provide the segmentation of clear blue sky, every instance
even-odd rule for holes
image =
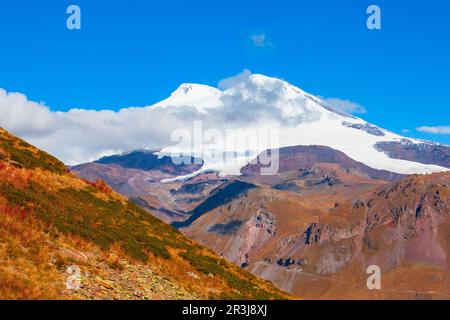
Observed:
[[[434,140],[450,144],[450,135],[434,135],[416,132],[414,128],[420,126],[450,125],[450,1],[446,0],[308,0],[175,1],[121,0],[108,1],[94,0],[29,1],[2,1],[0,8],[0,88],[25,93],[30,100],[43,101],[54,110],[66,110],[73,107],[99,109],[149,105],[164,98],[182,82],[194,82],[215,85],[221,79],[238,73],[244,69],[282,78],[316,95],[348,99],[364,106],[368,111],[362,118],[399,133],[404,129],[411,129],[410,136]],[[82,12],[82,31],[69,31],[66,27],[66,7],[71,4],[80,5]],[[371,4],[380,5],[382,12],[382,31],[371,31],[366,28],[366,8]],[[265,33],[268,45],[259,48],[252,42],[251,36]]]

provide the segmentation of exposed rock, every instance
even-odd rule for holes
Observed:
[[[399,159],[413,161],[428,164],[438,165],[443,167],[450,168],[450,147],[448,146],[429,142],[415,143],[407,139],[403,139],[399,142],[379,142],[375,144],[375,148],[386,153],[390,157],[394,159]]]
[[[379,128],[370,124],[366,123],[362,124],[358,123],[352,123],[345,121],[341,123],[344,126],[355,129],[364,131],[372,135],[379,136],[385,136],[385,133]]]
[[[354,209],[358,209],[366,207],[365,206],[365,202],[361,200],[355,200],[354,202],[353,200],[352,206]]]
[[[182,157],[175,159],[168,156],[159,156],[153,151],[136,151],[121,155],[115,155],[107,157],[104,157],[96,161],[96,163],[109,165],[113,164],[125,168],[136,169],[148,171],[157,169],[165,173],[173,173],[180,176],[195,172],[201,168],[203,164],[203,160],[192,157]]]
[[[229,204],[230,202],[243,196],[250,190],[256,188],[256,185],[239,180],[233,180],[235,181],[228,182],[222,185],[211,192],[208,198],[188,214],[191,216],[186,221],[180,222],[175,222],[171,224],[177,228],[183,228],[188,226],[205,213],[206,213],[219,207]]]
[[[337,164],[342,170],[374,179],[387,180],[398,180],[404,176],[383,170],[376,170],[362,163],[356,161],[350,158],[342,152],[325,146],[293,146],[279,149],[279,167],[278,176],[283,173],[291,171],[297,171],[303,174],[308,174],[315,173],[306,168],[312,168],[319,163]],[[258,160],[258,164],[250,164],[240,169],[244,177],[257,177],[264,180],[264,177],[259,177],[262,166]],[[303,173],[302,169],[307,169]]]
[[[207,232],[211,232],[216,233],[223,236],[224,235],[231,235],[236,233],[239,229],[243,223],[245,221],[239,220],[232,220],[227,223],[221,224],[216,224],[209,228]]]

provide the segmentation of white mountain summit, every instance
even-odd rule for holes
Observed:
[[[205,165],[202,170],[217,170],[224,174],[239,174],[239,169],[248,163],[248,158],[240,157],[227,161],[208,160],[208,153],[226,153],[235,152],[256,155],[267,149],[301,145],[323,145],[343,152],[348,156],[373,168],[404,174],[419,174],[443,171],[448,170],[441,166],[391,158],[386,153],[375,148],[376,143],[391,142],[402,143],[406,138],[373,125],[359,118],[336,111],[324,101],[280,79],[255,74],[237,81],[223,91],[209,86],[190,84],[183,84],[167,99],[152,107],[157,108],[164,108],[178,112],[179,108],[192,109],[198,112],[196,119],[195,113],[186,119],[186,127],[192,126],[192,120],[202,120],[204,129],[217,129],[222,132],[230,128],[266,130],[277,129],[279,133],[278,141],[259,142],[253,149],[245,145],[236,147],[235,136],[228,137],[225,133],[221,137],[222,141],[204,142],[200,148],[189,143],[163,148],[160,154],[189,153],[205,158]],[[425,142],[412,139],[408,139],[411,143],[424,144]]]
[[[188,83],[180,86],[166,99],[151,106],[123,108],[117,111],[101,110],[72,109],[66,112],[54,112],[43,104],[30,101],[21,93],[10,93],[0,90],[0,126],[59,158],[67,164],[72,165],[93,161],[101,157],[140,149],[161,150],[161,154],[182,153],[204,158],[205,164],[202,170],[215,170],[225,175],[240,173],[240,169],[253,157],[268,149],[302,145],[316,145],[327,146],[343,152],[348,156],[373,168],[404,174],[425,173],[443,171],[450,167],[450,147],[406,138],[366,122],[362,119],[336,111],[327,101],[307,93],[283,80],[256,74],[245,73],[221,82],[220,89],[205,85]],[[265,133],[276,134],[276,139],[262,139]],[[255,142],[247,136],[249,132],[259,134]],[[236,157],[227,157],[233,153]]]

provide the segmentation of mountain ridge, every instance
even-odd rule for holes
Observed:
[[[267,282],[259,279],[217,256],[212,251],[197,244],[114,191],[102,181],[90,182],[76,177],[58,160],[0,128],[0,298],[5,299],[284,299],[290,297]],[[75,270],[80,277],[79,287],[67,287],[68,283]]]
[[[302,179],[296,180],[299,190],[278,190],[268,185],[262,185],[245,196],[236,198],[224,205],[205,213],[184,229],[184,233],[227,257],[232,261],[259,276],[272,281],[279,287],[295,295],[310,299],[450,299],[450,288],[446,280],[449,272],[450,240],[448,236],[450,216],[450,173],[435,173],[437,174],[409,176],[401,180],[387,183],[375,183],[367,181],[353,182],[352,188],[345,187],[349,182],[327,184],[301,184]],[[367,277],[366,270],[371,264],[381,267],[382,290],[368,290],[365,286]],[[323,175],[318,171],[318,178]]]

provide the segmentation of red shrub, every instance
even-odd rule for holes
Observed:
[[[112,194],[112,190],[106,182],[102,179],[97,179],[94,183],[85,179],[83,179],[86,183],[105,193],[109,195]]]
[[[30,215],[32,210],[27,208],[13,207],[12,207],[8,205],[0,205],[0,213],[8,215],[8,216],[17,217],[22,221]]]

